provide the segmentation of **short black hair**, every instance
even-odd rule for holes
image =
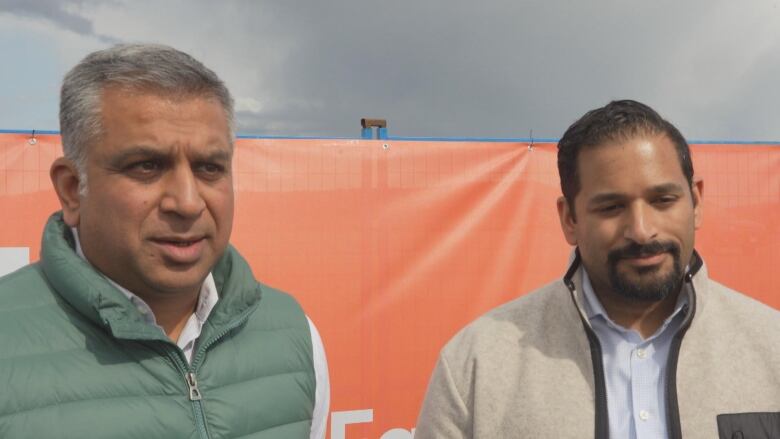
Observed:
[[[632,100],[615,100],[603,107],[592,110],[588,112],[568,128],[558,143],[558,155],[557,160],[562,192],[570,208],[572,217],[576,220],[574,212],[574,200],[581,188],[578,171],[578,157],[581,149],[599,146],[609,142],[627,140],[639,135],[666,135],[674,145],[684,174],[691,189],[693,181],[693,166],[688,143],[677,128],[663,118],[654,110],[645,104]]]

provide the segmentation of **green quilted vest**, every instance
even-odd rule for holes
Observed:
[[[74,252],[72,237],[60,214],[53,215],[45,227],[40,261],[0,278],[0,438],[64,439],[69,438],[309,438],[315,395],[315,381],[310,333],[306,317],[295,300],[286,294],[257,283],[244,259],[230,246],[212,271],[221,298],[204,325],[190,366],[182,353],[159,329],[145,323],[137,308]]]

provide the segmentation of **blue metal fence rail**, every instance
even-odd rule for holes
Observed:
[[[405,141],[458,142],[476,142],[553,143],[558,142],[559,138],[531,138],[527,137],[509,138],[474,137],[440,137],[410,136],[390,136],[387,127],[372,127],[368,128],[361,128],[361,137],[337,136],[291,136],[238,134],[236,138],[243,139],[299,139],[314,140],[318,139],[329,140],[346,140],[369,139]],[[691,144],[739,144],[780,146],[780,141],[754,140],[691,139],[686,140]],[[60,135],[58,130],[31,130],[9,129],[0,129],[0,134],[15,134],[46,135]]]

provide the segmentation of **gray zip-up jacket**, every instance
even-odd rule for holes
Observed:
[[[609,438],[608,417],[601,347],[584,314],[581,284],[582,271],[578,254],[564,278],[495,309],[465,327],[444,347],[434,370],[418,421],[414,439],[443,438]],[[755,439],[780,438],[780,312],[732,290],[710,279],[700,257],[695,252],[681,293],[689,295],[689,308],[681,328],[674,338],[667,367],[667,412],[670,439],[731,438]]]

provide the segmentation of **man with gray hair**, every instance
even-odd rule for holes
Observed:
[[[234,139],[233,99],[216,74],[185,53],[160,45],[120,45],[90,54],[67,74],[62,85],[60,119],[64,156],[52,163],[50,176],[63,210],[52,215],[44,229],[40,260],[0,279],[0,438],[223,438],[246,437],[281,438],[323,438],[329,402],[328,374],[322,342],[314,326],[291,296],[257,282],[245,260],[229,245],[234,205],[231,165]]]

